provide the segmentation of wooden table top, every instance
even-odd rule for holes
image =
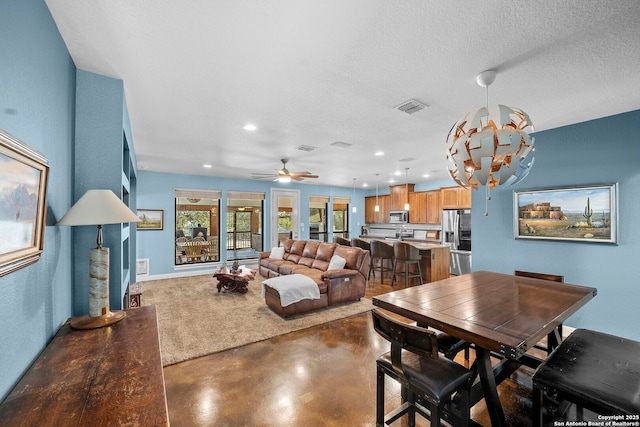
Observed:
[[[127,310],[124,319],[110,326],[89,330],[72,330],[68,322],[63,326],[9,395],[0,406],[0,425],[23,426],[47,425],[56,426],[86,426],[90,425],[119,426],[168,426],[169,424],[155,305]]]
[[[380,295],[373,299],[373,304],[473,343],[485,349],[497,352],[513,359],[518,359],[529,349],[596,295],[598,289],[594,288],[491,272],[479,271],[389,293]]]

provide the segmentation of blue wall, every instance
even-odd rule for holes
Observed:
[[[588,328],[640,340],[640,283],[636,266],[640,249],[640,226],[637,221],[640,210],[640,145],[637,140],[640,133],[640,110],[537,133],[536,138],[535,164],[529,176],[516,186],[492,191],[492,199],[488,204],[489,216],[484,216],[485,201],[484,190],[473,192],[472,226],[473,230],[473,269],[511,273],[516,269],[565,275],[565,282],[598,288],[598,295],[569,319],[568,326]],[[619,245],[534,240],[515,240],[513,228],[513,190],[610,183],[619,182]]]
[[[137,258],[149,258],[150,275],[170,275],[175,273],[174,265],[175,255],[175,220],[174,189],[179,188],[188,188],[218,190],[222,191],[220,218],[226,218],[226,191],[265,192],[264,210],[266,219],[270,211],[270,187],[300,190],[300,222],[304,224],[300,231],[300,237],[304,239],[309,237],[308,223],[309,213],[308,200],[310,196],[336,196],[353,198],[354,188],[334,187],[294,183],[282,184],[264,181],[233,179],[139,171],[137,182],[137,208],[142,209],[164,209],[164,231],[138,231],[137,236]],[[350,213],[350,227],[353,232],[360,234],[360,226],[364,224],[364,199],[365,191],[356,189],[357,213]],[[268,222],[264,230],[264,247],[268,249],[270,238],[270,230]],[[221,221],[220,235],[226,235],[226,223]],[[226,253],[221,250],[221,261],[225,260]]]
[[[75,67],[43,0],[4,1],[0,4],[0,128],[42,153],[49,159],[50,169],[47,198],[48,212],[43,255],[37,263],[0,278],[0,400],[2,400],[41,351],[53,335],[72,313],[71,232],[70,227],[55,227],[57,220],[64,215],[72,203],[75,82]]]

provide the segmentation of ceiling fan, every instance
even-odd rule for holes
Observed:
[[[295,172],[291,172],[285,167],[289,159],[280,159],[284,166],[280,169],[276,171],[278,172],[274,174],[269,174],[253,173],[252,176],[253,179],[273,179],[273,181],[284,182],[289,182],[292,180],[301,181],[307,178],[318,178],[318,175],[312,175],[311,172],[305,171]]]

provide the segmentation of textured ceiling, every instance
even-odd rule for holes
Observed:
[[[270,173],[281,167],[280,158],[289,158],[289,171],[309,171],[321,177],[306,182],[340,186],[375,184],[377,173],[382,184],[399,171],[396,181],[404,184],[406,167],[412,183],[448,178],[444,139],[454,121],[485,104],[485,91],[474,81],[477,74],[490,68],[499,71],[495,82],[489,89],[489,106],[499,103],[526,110],[538,131],[628,111],[640,109],[640,2],[636,0],[443,1],[439,0],[218,0],[214,1],[142,0],[45,0],[77,67],[123,80],[139,169],[146,170],[250,179],[253,172]],[[411,116],[392,108],[412,98],[429,106]],[[337,141],[353,144],[345,149],[329,145]],[[259,127],[252,133],[242,129],[248,122]],[[311,152],[297,150],[300,145],[317,147]],[[382,158],[373,155],[378,149],[386,152]]]

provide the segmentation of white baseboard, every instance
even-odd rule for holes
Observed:
[[[137,276],[136,280],[141,282],[144,281],[159,280],[177,278],[204,275],[213,275],[223,263],[210,263],[206,269],[201,266],[193,265],[180,265],[174,267],[175,272],[171,273],[152,275]],[[258,264],[257,260],[245,260],[246,262],[241,261],[241,264],[253,269],[258,269]]]

